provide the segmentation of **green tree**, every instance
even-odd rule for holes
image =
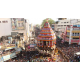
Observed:
[[[54,20],[50,18],[47,18],[43,20],[41,26],[43,27],[47,19],[48,19],[48,21],[50,25],[50,26],[56,22]]]

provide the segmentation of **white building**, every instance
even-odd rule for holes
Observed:
[[[27,41],[28,43],[29,38],[28,40],[29,36],[29,21],[27,19],[21,18],[0,18],[0,37],[5,36],[11,35],[12,31],[14,34],[15,32],[22,33],[23,33],[24,37],[24,41]]]
[[[0,37],[5,36],[11,35],[11,30],[12,32],[11,25],[11,19],[9,18],[0,18]]]
[[[63,20],[59,20],[57,24],[55,24],[55,30],[56,32],[57,30],[59,37],[61,33],[64,32],[65,32],[67,26],[73,25],[70,23],[70,21],[73,19],[63,19],[65,20],[61,19]],[[80,25],[80,19],[78,19],[78,22],[74,24],[75,25]]]
[[[29,20],[25,19],[24,18],[22,23],[22,21],[18,21],[17,24],[17,30],[15,27],[14,31],[12,28],[12,32],[24,33],[23,34],[24,37],[23,40],[28,42],[29,40],[29,36],[30,32],[29,27]]]
[[[58,31],[64,31],[69,24],[70,26],[70,20],[64,19],[66,20],[59,20],[58,24],[55,25],[55,30]]]

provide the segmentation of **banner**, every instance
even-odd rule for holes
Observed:
[[[12,53],[10,56],[10,59],[16,57],[16,53]]]
[[[6,61],[10,59],[10,55],[6,55],[8,56],[3,56],[4,61]]]

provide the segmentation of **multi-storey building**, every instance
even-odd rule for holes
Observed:
[[[11,35],[11,19],[9,18],[0,18],[0,37],[5,36]]]
[[[24,36],[22,37],[24,41],[27,41],[28,43],[29,38],[28,40],[29,34],[29,21],[23,18],[0,18],[0,37],[5,36],[11,35],[15,34],[17,37],[17,34],[21,35],[20,34]]]
[[[72,19],[67,20],[66,18],[62,19],[64,18],[60,19],[59,20],[55,25],[55,31],[59,33],[56,33],[60,36],[62,32],[65,32],[67,26],[68,26],[72,25],[70,22]],[[74,24],[75,25],[80,25],[80,19],[78,19],[78,22]]]
[[[68,26],[66,29],[66,31],[64,35],[62,33],[62,37],[66,42],[70,42],[70,44],[75,43],[80,44],[80,25],[73,25],[71,30],[71,26]],[[71,33],[71,37],[70,35]]]
[[[29,21],[23,18],[11,18],[12,26],[11,24],[12,30],[13,35],[14,33],[18,32],[18,33],[23,35],[23,40],[26,41],[26,39],[28,43],[29,38],[28,40],[29,36]]]

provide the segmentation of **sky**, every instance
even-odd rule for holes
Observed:
[[[47,19],[45,18],[41,17],[43,18],[28,18],[30,25],[32,22],[33,25],[37,24],[41,24],[44,19]],[[50,18],[53,19],[55,21],[58,19],[56,18]]]

